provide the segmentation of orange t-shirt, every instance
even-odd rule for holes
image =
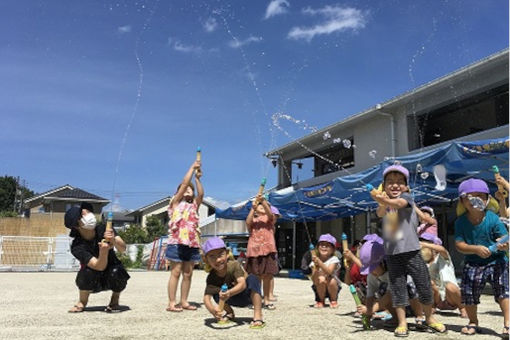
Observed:
[[[252,226],[250,230],[247,248],[247,257],[255,257],[268,255],[268,254],[277,252],[275,243],[274,232],[274,221],[269,221],[268,215],[262,215],[253,219]]]

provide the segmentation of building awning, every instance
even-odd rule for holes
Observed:
[[[371,198],[366,188],[367,183],[377,187],[382,181],[382,172],[388,166],[398,162],[407,168],[410,172],[410,188],[415,200],[419,204],[436,205],[442,203],[449,203],[457,198],[457,189],[460,182],[468,178],[473,177],[484,179],[489,185],[491,192],[495,192],[496,188],[492,166],[497,165],[502,176],[508,178],[509,160],[509,137],[469,142],[454,142],[426,151],[384,161],[364,171],[341,177],[336,178],[320,185],[295,190],[288,188],[273,192],[269,194],[269,202],[280,210],[282,220],[309,221],[328,220],[357,215],[376,209],[377,205]],[[251,208],[251,201],[243,205],[232,206],[226,209],[216,211],[216,216],[220,218],[242,220],[246,218]],[[443,165],[446,170],[446,188],[438,186],[434,173],[434,166]]]

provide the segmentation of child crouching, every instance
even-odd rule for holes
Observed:
[[[231,306],[245,307],[253,303],[254,311],[253,319],[249,328],[256,329],[266,327],[262,317],[262,307],[261,288],[259,279],[253,275],[247,275],[241,266],[237,261],[228,261],[228,252],[222,239],[215,237],[206,241],[203,247],[204,261],[212,268],[206,280],[206,287],[204,295],[204,304],[209,312],[219,321],[233,320],[235,316]],[[220,299],[225,302],[224,307],[225,312],[220,310],[219,306],[212,303],[213,298],[218,303]],[[225,283],[229,289],[225,292],[221,292],[221,287]]]

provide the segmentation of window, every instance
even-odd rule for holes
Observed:
[[[412,150],[436,144],[468,135],[501,126],[508,125],[509,121],[509,117],[508,84],[491,89],[454,103],[414,116],[408,116],[408,131],[409,149]]]
[[[315,160],[314,171],[316,177],[333,172],[339,171],[343,169],[353,167],[354,165],[354,150],[352,146],[346,148],[343,143],[334,144],[327,149],[317,152],[321,156],[326,159],[323,159],[317,156],[314,157]],[[354,144],[353,136],[347,139],[350,141],[350,145]],[[331,164],[330,160],[336,164]]]

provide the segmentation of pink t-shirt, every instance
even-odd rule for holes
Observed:
[[[198,226],[199,219],[197,211],[197,206],[195,202],[189,203],[183,200],[173,210],[171,202],[168,211],[168,215],[170,219],[168,226],[169,226],[168,233],[168,239],[167,244],[172,245],[180,244],[188,246],[192,248],[200,248],[200,238],[199,240],[200,233]]]
[[[268,255],[268,254],[277,252],[275,243],[274,232],[274,221],[270,222],[267,215],[262,215],[253,219],[252,227],[251,227],[248,241],[247,250],[247,257],[255,257]]]
[[[421,223],[417,230],[418,237],[419,236],[426,232],[432,234],[437,237],[438,235],[438,229],[437,225],[433,224]]]

